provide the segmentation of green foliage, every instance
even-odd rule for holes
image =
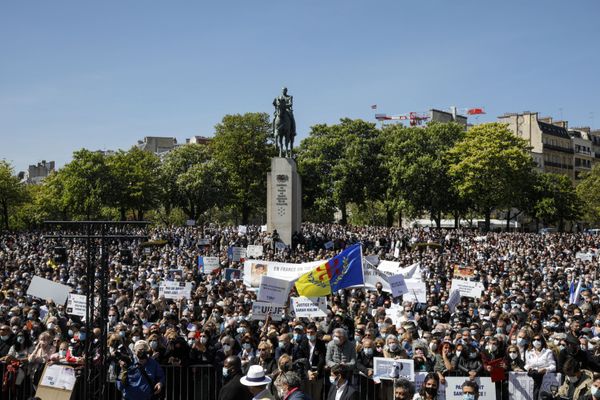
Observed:
[[[600,225],[600,164],[596,164],[590,172],[586,174],[577,186],[576,191],[583,204],[583,211],[586,221],[590,223],[595,227]]]
[[[382,140],[374,124],[360,120],[342,119],[339,124],[329,126],[324,124],[312,126],[309,136],[300,144],[297,157],[299,172],[303,180],[303,205],[314,215],[319,215],[325,220],[330,219],[336,208],[342,211],[342,224],[347,220],[346,204],[353,202],[360,206],[364,205],[366,201],[382,199],[385,192],[385,172],[381,163]]]
[[[221,122],[215,126],[215,135],[211,143],[215,164],[224,174],[223,181],[227,183],[230,194],[227,204],[234,206],[241,216],[242,224],[247,224],[251,214],[266,204],[266,174],[270,165],[270,158],[275,155],[275,147],[268,142],[271,134],[271,124],[267,113],[247,113],[246,114],[226,115]]]
[[[7,231],[10,227],[10,214],[21,204],[27,200],[27,192],[17,176],[15,176],[12,166],[7,162],[0,159],[0,221],[2,221],[2,225]]]
[[[548,174],[537,174],[535,187],[536,199],[534,207],[534,217],[542,221],[547,224],[557,224],[561,232],[564,228],[564,221],[576,221],[581,214],[581,202],[571,181],[566,175]]]
[[[528,192],[533,182],[532,176],[534,163],[530,155],[525,141],[512,133],[505,124],[493,123],[488,123],[476,126],[468,130],[463,140],[459,141],[448,153],[448,161],[452,164],[449,169],[449,175],[454,180],[456,189],[461,198],[472,202],[486,217],[486,230],[489,230],[489,222],[491,211],[498,208],[509,208],[518,204],[524,193]]]
[[[448,174],[449,164],[445,162],[445,156],[455,143],[463,139],[464,133],[462,126],[454,123],[433,123],[423,128],[412,127],[408,128],[401,125],[391,125],[384,128],[382,134],[385,139],[385,165],[390,177],[390,186],[391,192],[405,201],[410,216],[415,217],[427,211],[439,226],[442,214],[459,210],[460,200]]]

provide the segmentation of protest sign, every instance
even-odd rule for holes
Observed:
[[[403,296],[403,300],[408,301],[422,303],[427,303],[427,297],[426,284],[420,280],[414,279],[405,279],[405,283],[407,288],[407,293]]]
[[[408,292],[408,289],[406,285],[405,279],[403,275],[399,274],[399,275],[388,276],[388,280],[391,287],[392,295],[394,297],[398,297]]]
[[[363,270],[364,284],[349,287],[352,288],[360,288],[364,287],[368,288],[375,289],[377,283],[382,283],[382,291],[389,293],[391,293],[392,290],[386,274],[379,270],[368,262],[363,262]]]
[[[268,230],[267,225],[261,225],[261,232],[267,232]]]
[[[462,266],[458,264],[455,264],[453,269],[454,271],[454,276],[455,278],[459,278],[470,279],[474,277],[475,273],[475,269],[472,267],[466,266]]]
[[[73,290],[71,287],[34,275],[27,290],[27,295],[39,298],[43,300],[51,299],[58,305],[64,305],[67,300],[69,293]]]
[[[189,226],[195,226],[196,221],[192,219],[188,220],[186,220],[186,225]]]
[[[270,303],[266,302],[256,301],[252,305],[252,320],[265,320],[270,312],[273,321],[281,321],[283,316],[285,313],[285,306]]]
[[[482,290],[482,286],[479,282],[469,281],[458,279],[452,279],[451,292],[458,289],[460,296],[476,298],[476,299],[481,297]]]
[[[372,266],[377,267],[380,261],[378,256],[376,255],[369,255],[364,257],[364,261],[367,263],[371,264]]]
[[[452,291],[447,301],[447,303],[451,312],[454,312],[455,308],[460,302],[460,292],[457,290],[453,290],[455,291]]]
[[[246,256],[247,258],[251,258],[262,257],[263,255],[263,246],[261,245],[248,245],[247,248],[246,252]]]
[[[159,297],[163,297],[166,299],[174,299],[176,300],[184,298],[189,299],[191,296],[192,284],[189,282],[163,281],[159,285]]]
[[[279,305],[283,305],[287,303],[289,293],[291,286],[291,282],[286,280],[271,277],[263,275],[261,278],[261,283],[259,287],[258,297],[258,301],[271,303]]]
[[[247,234],[247,226],[245,225],[239,225],[238,228],[238,234],[243,235]]]
[[[232,261],[234,262],[238,262],[243,261],[246,257],[246,248],[242,247],[231,247]]]
[[[86,301],[86,295],[83,295],[71,293],[68,296],[66,310],[67,314],[75,315],[86,318],[86,312],[87,308]]]
[[[227,281],[233,280],[237,280],[241,279],[242,270],[237,269],[233,268],[226,268],[223,275],[223,279]]]
[[[462,384],[469,378],[464,377],[446,377],[446,400],[463,400]],[[479,400],[496,400],[495,384],[490,380],[492,379],[488,377],[475,378],[475,380],[479,386]]]
[[[72,391],[77,380],[76,379],[75,370],[70,366],[66,366],[55,364],[51,365],[47,365],[40,380],[40,385],[43,386]]]
[[[389,358],[379,357],[373,357],[373,371],[374,379],[392,380],[398,378],[404,378],[410,381],[414,381],[414,361],[410,359],[399,359],[397,360]]]
[[[198,267],[199,271],[205,274],[209,274],[214,271],[214,270],[219,268],[220,264],[219,261],[219,257],[198,256]]]
[[[327,298],[325,297],[312,298],[302,297],[292,297],[291,300],[292,307],[296,317],[302,318],[303,317],[309,318],[326,317],[327,309]]]
[[[333,241],[329,241],[324,244],[325,249],[332,249],[334,247],[334,243]]]
[[[399,262],[395,262],[391,261],[381,260],[377,266],[378,270],[383,272],[388,276],[401,274],[406,279],[421,279],[421,274],[420,263],[416,263],[406,267],[401,267]]]
[[[207,238],[203,238],[198,240],[198,245],[201,246],[209,246],[211,244],[211,240]]]
[[[584,261],[592,261],[594,254],[592,253],[577,252],[575,258]]]
[[[287,246],[286,245],[284,242],[280,241],[279,241],[275,243],[275,248],[279,250],[285,250]]]
[[[315,267],[324,264],[326,261],[317,261],[299,264],[276,262],[260,260],[246,260],[244,263],[244,284],[249,287],[259,288],[262,275],[265,275],[291,281],[295,280],[303,274],[311,270]]]
[[[508,372],[508,386],[509,398],[512,400],[527,400],[533,397],[534,382],[532,378],[527,375],[527,372]],[[560,386],[561,374],[553,373],[545,373],[540,388],[540,392],[545,391],[549,393],[551,392],[551,386]]]
[[[423,385],[425,377],[430,373],[427,372],[415,372],[414,385],[415,383],[415,392],[418,393]],[[440,400],[445,400],[446,390],[446,385],[442,385],[441,382],[438,387],[437,398],[435,399]]]

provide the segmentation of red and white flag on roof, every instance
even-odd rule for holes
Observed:
[[[475,115],[486,114],[484,110],[481,108],[470,108],[472,109],[468,109],[467,112],[468,115]]]

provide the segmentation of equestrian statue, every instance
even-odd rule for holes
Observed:
[[[293,111],[293,96],[289,96],[287,93],[287,89],[285,86],[282,90],[282,94],[273,100],[273,105],[275,108],[273,124],[273,133],[276,140],[276,145],[279,151],[279,157],[283,157],[292,158],[292,154],[294,138],[296,135],[296,126]]]

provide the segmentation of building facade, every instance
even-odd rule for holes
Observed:
[[[177,139],[173,137],[162,137],[146,136],[143,140],[139,140],[136,146],[142,150],[154,153],[158,155],[168,152],[177,146]]]
[[[19,173],[18,176],[21,180],[23,182],[30,184],[39,184],[46,177],[52,172],[55,171],[55,161],[50,161],[43,160],[36,165],[29,165],[28,170]]]
[[[582,179],[583,175],[591,170],[596,160],[592,139],[590,135],[590,128],[575,128],[568,130],[573,142],[574,156],[574,177],[576,181]]]

